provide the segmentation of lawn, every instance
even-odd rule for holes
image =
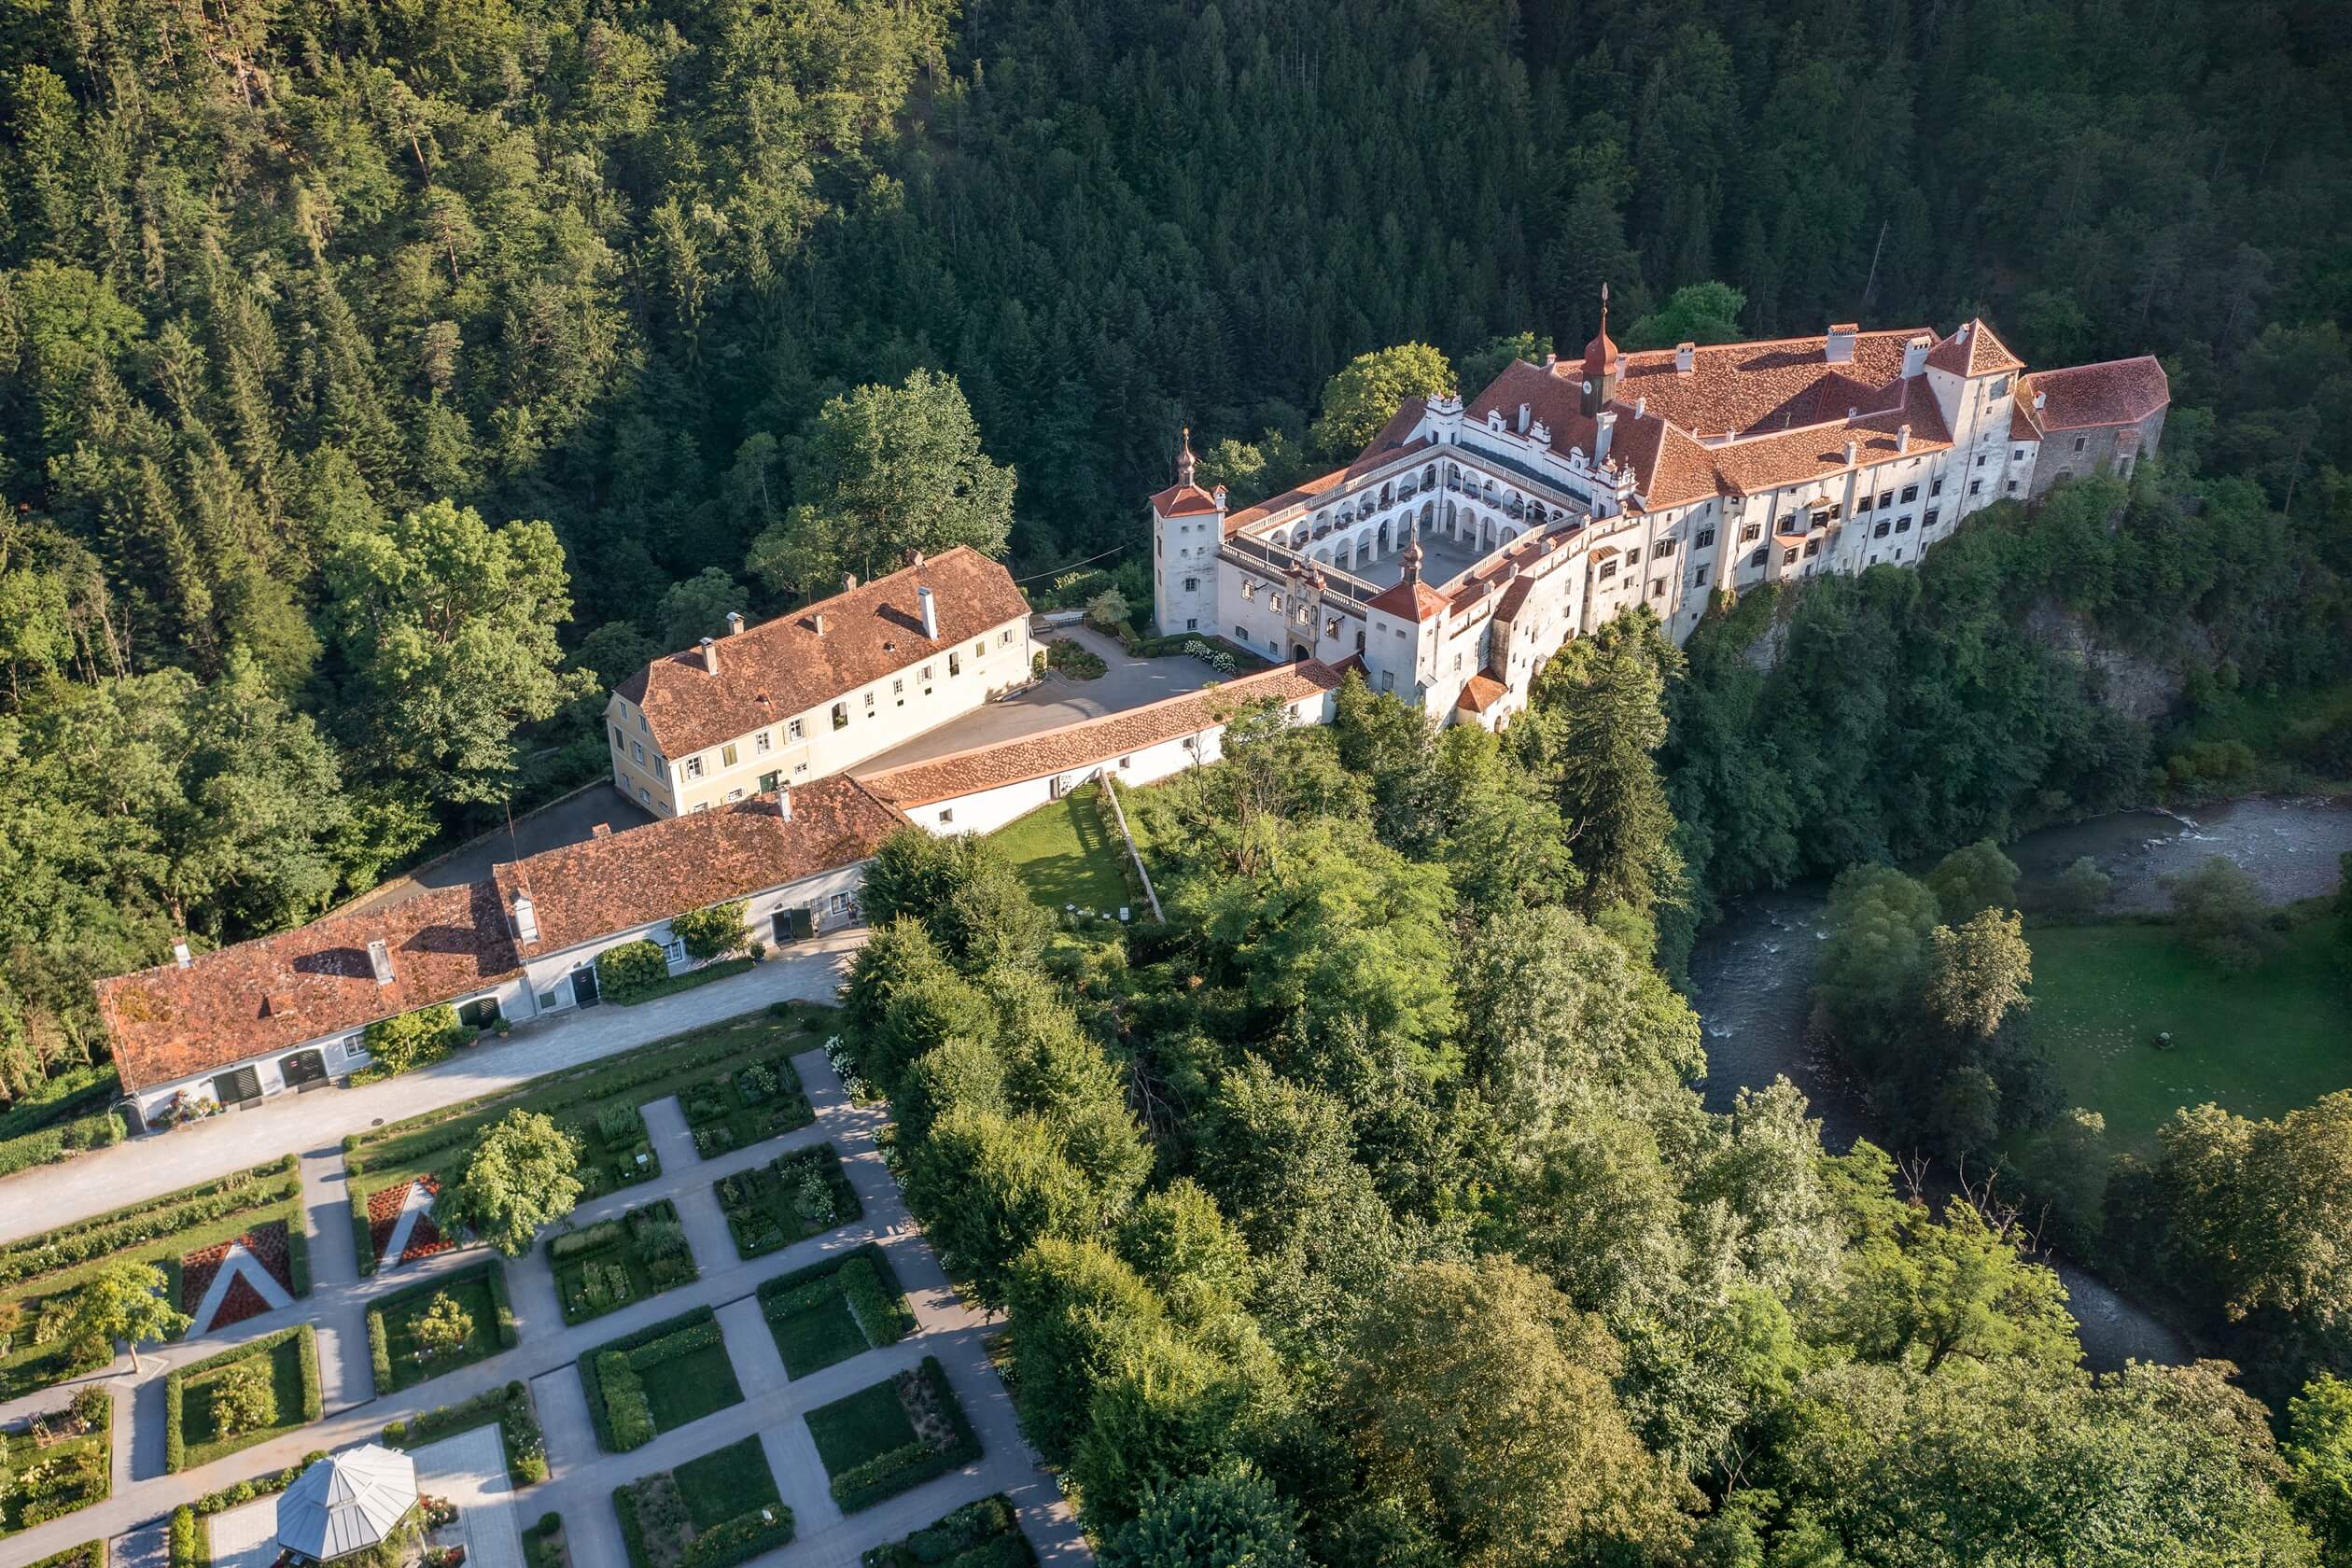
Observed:
[[[385,1295],[368,1304],[371,1353],[379,1395],[396,1392],[468,1365],[512,1346],[518,1340],[505,1286],[503,1264],[494,1261]],[[474,1327],[460,1351],[428,1360],[421,1358],[414,1329],[438,1296],[446,1294],[471,1320]]]
[[[872,1386],[808,1413],[807,1424],[829,1476],[837,1477],[873,1460],[915,1443],[917,1438],[899,1394],[894,1379]]]
[[[963,1505],[903,1541],[869,1549],[861,1558],[861,1568],[1027,1568],[1036,1562],[1035,1554],[1021,1532],[1009,1499],[1001,1493]]]
[[[2110,1152],[2147,1154],[2157,1131],[2179,1107],[2212,1101],[2251,1118],[2275,1116],[2352,1085],[2352,1016],[2333,952],[2331,921],[2295,927],[2268,962],[2247,975],[2227,975],[2189,950],[2163,926],[2125,924],[2038,929],[2028,932],[2033,953],[2033,1033],[2053,1062],[2064,1103],[2104,1114]],[[2160,1051],[2152,1043],[2158,1031],[2170,1031],[2173,1048]]]
[[[650,1568],[683,1561],[690,1546],[697,1561],[737,1562],[788,1544],[793,1533],[793,1515],[782,1503],[759,1437],[755,1435],[667,1471],[657,1472],[614,1491],[613,1497],[631,1568]]]
[[[1120,861],[1124,848],[1104,826],[1093,800],[1099,786],[1088,784],[991,833],[991,841],[1003,851],[1033,898],[1054,911],[1071,904],[1107,914],[1134,903]]]
[[[566,1323],[586,1322],[640,1298],[695,1281],[699,1273],[672,1200],[662,1199],[577,1230],[556,1235],[546,1244]]]
[[[221,1354],[172,1371],[166,1376],[166,1470],[172,1472],[193,1468],[291,1432],[321,1417],[321,1402],[313,1327],[304,1324],[277,1332]],[[214,1419],[214,1392],[231,1369],[258,1362],[268,1368],[273,1398],[274,1419],[267,1424],[224,1435]]]
[[[768,1165],[721,1179],[713,1185],[739,1255],[747,1261],[860,1218],[863,1208],[829,1143],[782,1155]]]
[[[809,1009],[793,1008],[782,1018],[763,1011],[690,1032],[616,1057],[540,1077],[516,1088],[345,1138],[344,1149],[355,1226],[364,1235],[368,1195],[429,1174],[448,1184],[460,1175],[481,1131],[516,1108],[545,1113],[581,1140],[582,1202],[660,1174],[660,1164],[645,1141],[639,1105],[684,1091],[745,1060],[764,1060],[808,1048],[817,1042],[805,1026]],[[361,1268],[371,1273],[375,1261],[363,1239]]]
[[[628,1451],[662,1434],[742,1401],[743,1395],[724,1349],[723,1338],[711,1309],[705,1308],[595,1348],[581,1357],[578,1365],[600,1444],[609,1451]]]
[[[14,1482],[0,1496],[0,1536],[41,1524],[105,1500],[110,1493],[113,1399],[105,1390],[87,1389],[71,1406],[42,1413],[41,1421],[53,1437],[45,1448],[28,1421],[24,1431],[0,1435],[0,1469]]]
[[[155,1265],[165,1273],[165,1298],[176,1304],[183,1299],[182,1258],[269,1225],[285,1225],[287,1283],[295,1295],[308,1295],[310,1284],[298,1164],[291,1156],[0,1246],[0,1334],[9,1337],[9,1349],[0,1352],[0,1402],[29,1394],[111,1360],[112,1351],[77,1364],[64,1339],[52,1334],[42,1343],[41,1320],[62,1321],[71,1313],[75,1295],[83,1281],[109,1261],[124,1258]]]
[[[763,1312],[790,1377],[796,1379],[866,1351],[900,1341],[917,1326],[899,1283],[881,1250],[869,1244],[853,1253],[763,1282],[759,1291]]]
[[[733,1064],[679,1091],[679,1102],[699,1155],[708,1158],[794,1130],[814,1121],[814,1112],[786,1052],[778,1052],[764,1060]]]
[[[935,1357],[926,1357],[919,1366],[808,1413],[805,1419],[830,1479],[831,1495],[846,1513],[870,1506],[976,1459],[981,1449]]]

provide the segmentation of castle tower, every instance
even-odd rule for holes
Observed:
[[[1173,484],[1150,497],[1153,542],[1154,619],[1162,636],[1186,632],[1212,634],[1216,631],[1216,570],[1226,507],[1225,487],[1204,492],[1196,483],[1197,462],[1186,427],[1181,434]]]
[[[1595,336],[1587,345],[1584,354],[1582,412],[1589,415],[1598,415],[1612,400],[1623,367],[1621,353],[1607,333],[1607,287],[1604,282],[1602,288],[1600,327]]]

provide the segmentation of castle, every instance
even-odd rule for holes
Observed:
[[[2103,469],[2123,477],[2157,445],[2169,399],[2167,377],[2151,357],[2032,373],[1980,319],[1939,338],[1925,329],[1865,331],[1844,324],[1810,338],[1625,353],[1608,337],[1604,294],[1601,328],[1578,361],[1512,362],[1466,407],[1457,394],[1408,399],[1352,463],[1254,507],[1228,513],[1224,487],[1202,489],[1186,437],[1172,485],[1151,497],[1155,615],[1160,632],[1216,635],[1277,659],[1360,660],[1366,679],[1440,720],[1497,726],[1525,704],[1532,677],[1564,642],[1644,602],[1680,642],[1716,591],[1915,562],[1972,512],[1997,500],[2037,498],[2063,476]]]

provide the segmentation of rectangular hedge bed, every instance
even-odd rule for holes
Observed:
[[[378,1396],[411,1387],[511,1348],[520,1340],[509,1299],[502,1261],[494,1260],[382,1296],[368,1303],[367,1315],[371,1368]],[[418,1348],[414,1329],[437,1297],[444,1294],[470,1317],[474,1327],[460,1351],[427,1360]]]
[[[322,1406],[314,1328],[306,1323],[270,1334],[219,1354],[170,1371],[165,1381],[165,1437],[167,1472],[193,1468],[291,1432],[321,1418]],[[275,1420],[224,1437],[214,1420],[213,1396],[231,1368],[256,1362],[267,1369],[273,1398]]]
[[[1009,1499],[1001,1492],[964,1505],[903,1541],[866,1550],[860,1568],[1033,1568],[1037,1561],[1033,1550],[1022,1533]]]
[[[208,1277],[228,1243],[249,1237],[258,1260],[297,1297],[308,1295],[311,1283],[297,1159],[290,1156],[0,1246],[0,1329],[12,1342],[0,1355],[0,1401],[14,1400],[105,1365],[114,1358],[112,1347],[93,1348],[91,1356],[77,1357],[62,1328],[74,1313],[77,1294],[85,1281],[107,1262],[122,1257],[160,1267],[165,1275],[165,1298],[176,1304],[186,1297],[191,1269]],[[235,1294],[223,1309],[223,1322],[234,1321]]]
[[[479,1133],[515,1108],[545,1113],[581,1138],[583,1202],[660,1174],[659,1161],[645,1138],[639,1106],[694,1085],[734,1063],[806,1048],[808,1007],[794,1006],[780,1014],[760,1012],[685,1033],[623,1055],[544,1075],[518,1087],[344,1138],[343,1146],[362,1273],[372,1272],[376,1261],[365,1239],[369,1195],[430,1174],[445,1185],[461,1174]],[[609,1133],[603,1113],[619,1109]],[[633,1157],[640,1151],[648,1156],[642,1167]]]
[[[87,1384],[70,1404],[37,1417],[42,1432],[35,1432],[33,1420],[22,1422],[22,1430],[0,1435],[0,1460],[10,1483],[0,1496],[0,1536],[36,1526],[104,1501],[110,1493],[114,1400],[106,1391]]]
[[[664,1199],[552,1239],[546,1245],[565,1321],[573,1325],[608,1313],[638,1299],[695,1281],[699,1272],[672,1200]]]
[[[654,1437],[743,1400],[712,1309],[705,1307],[595,1348],[580,1357],[578,1365],[600,1446],[612,1453],[638,1448]]]
[[[494,1422],[500,1427],[510,1477],[517,1489],[546,1480],[549,1475],[544,1438],[528,1384],[517,1379],[453,1406],[442,1407],[385,1426],[380,1440],[388,1448],[411,1449]]]
[[[846,1257],[833,1259],[765,1281],[757,1292],[763,1312],[790,1377],[795,1380],[870,1349],[896,1343],[914,1331],[916,1321],[884,1253],[869,1243]]]
[[[727,1069],[680,1091],[679,1099],[698,1154],[706,1159],[794,1130],[814,1121],[816,1115],[787,1054],[779,1053],[763,1059]]]
[[[832,1496],[847,1514],[870,1506],[978,1458],[981,1448],[935,1357],[926,1357],[919,1366],[808,1413],[805,1421],[831,1481]]]
[[[788,1544],[793,1537],[793,1517],[781,1500],[759,1436],[753,1435],[669,1470],[658,1472],[614,1491],[613,1497],[631,1568],[725,1568]]]
[[[740,1257],[748,1261],[861,1217],[862,1208],[832,1145],[826,1144],[784,1155],[767,1165],[721,1179],[714,1187]]]

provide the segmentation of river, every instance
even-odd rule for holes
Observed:
[[[1690,964],[1693,1001],[1703,1024],[1709,1066],[1706,1098],[1711,1110],[1728,1110],[1738,1089],[1786,1075],[1805,1092],[1833,1152],[1875,1132],[1866,1109],[1832,1066],[1806,1048],[1804,1029],[1827,903],[1827,886],[1811,884],[1734,899],[1694,947]],[[2152,811],[2124,812],[2029,833],[2004,847],[2023,873],[2024,892],[2086,854],[2113,878],[2115,911],[2155,911],[2166,907],[2161,878],[2191,869],[2207,855],[2224,854],[2254,876],[2275,903],[2331,892],[2337,884],[2339,852],[2352,848],[2352,808],[2311,798],[2250,798],[2201,808],[2192,818]],[[2075,1262],[2051,1255],[2070,1296],[2089,1366],[2111,1370],[2129,1359],[2179,1364],[2191,1358],[2190,1347],[2175,1332]]]

